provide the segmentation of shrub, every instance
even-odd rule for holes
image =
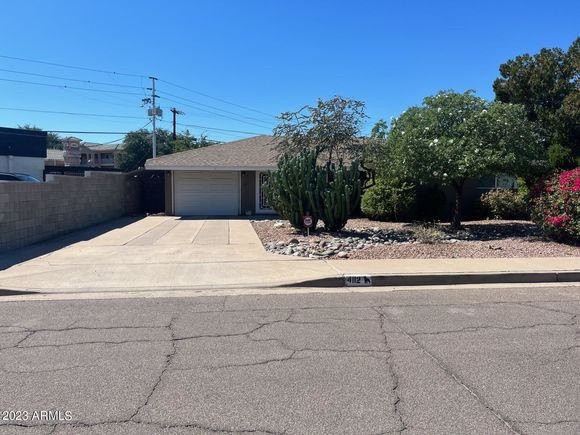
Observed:
[[[413,235],[418,242],[428,244],[432,244],[437,243],[443,240],[445,236],[444,232],[435,224],[426,224],[419,226],[415,227],[412,231]]]
[[[546,233],[558,238],[568,238],[580,240],[580,166],[578,168],[556,174],[546,181],[540,182],[534,190],[537,194],[533,202],[533,211],[532,216],[534,220]]]
[[[525,218],[528,216],[527,207],[527,203],[523,195],[509,189],[495,189],[483,194],[480,198],[481,203],[494,219],[510,219]]]
[[[388,182],[380,179],[377,184],[366,191],[362,198],[361,209],[364,214],[371,219],[378,220],[398,220],[410,217],[413,206],[414,207],[416,198],[414,186],[404,182],[400,184],[393,182]]]

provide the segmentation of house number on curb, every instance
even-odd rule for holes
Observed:
[[[372,286],[372,279],[370,275],[353,275],[349,276],[345,276],[345,285],[348,287],[361,287]]]

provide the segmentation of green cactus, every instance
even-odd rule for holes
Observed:
[[[353,210],[357,208],[360,201],[361,191],[360,174],[358,162],[354,162],[350,167],[343,166],[340,162],[339,166],[333,165],[329,165],[324,168],[326,177],[329,181],[327,186],[322,192],[322,205],[320,219],[323,221],[327,230],[337,231],[343,228],[346,224]]]
[[[308,213],[313,216],[313,224],[315,228],[318,220],[322,220],[326,229],[335,231],[343,228],[346,224],[351,213],[359,204],[361,193],[359,162],[355,162],[348,168],[341,163],[337,166],[333,164],[322,166],[317,166],[318,150],[305,150],[292,158],[284,157],[279,161],[277,170],[271,173],[266,189],[266,193],[269,202],[276,211],[296,228],[303,228],[303,216]]]

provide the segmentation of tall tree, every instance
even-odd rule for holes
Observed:
[[[173,148],[173,152],[178,152],[185,151],[191,149],[199,148],[218,143],[218,141],[210,140],[206,135],[202,134],[198,137],[196,137],[189,132],[189,130],[185,130],[184,132],[178,133],[176,139],[172,143]]]
[[[62,139],[57,133],[47,132],[47,148],[52,149],[58,149],[63,150],[63,144]],[[18,128],[22,129],[38,131],[45,131],[40,128],[34,125],[27,124],[23,125],[19,125]]]
[[[566,52],[559,48],[543,49],[535,55],[525,54],[518,56],[499,66],[500,77],[495,80],[493,87],[498,101],[525,105],[528,120],[540,122],[546,141],[546,147],[553,147],[552,153],[556,153],[559,146],[569,149],[571,154],[576,158],[580,158],[580,38],[577,38]],[[559,154],[565,155],[569,152],[564,149]],[[560,158],[555,160],[561,164],[565,161]]]
[[[361,128],[366,117],[364,102],[336,96],[328,100],[319,99],[315,106],[306,106],[295,112],[284,112],[279,117],[280,123],[274,128],[274,135],[282,139],[277,147],[281,155],[293,156],[306,149],[318,149],[325,157],[328,162],[341,160],[345,158],[358,159],[362,158],[364,146],[361,136]]]
[[[466,179],[504,172],[516,175],[523,175],[541,154],[540,140],[533,124],[527,120],[524,107],[500,102],[489,103],[475,96],[472,91],[461,93],[447,91],[425,98],[422,106],[409,108],[399,118],[394,120],[383,148],[379,170],[388,178],[394,177],[420,184],[431,183],[452,187],[455,193],[455,203],[452,228],[459,229],[461,225],[462,193]]]
[[[124,139],[122,148],[118,156],[118,162],[119,168],[125,171],[132,171],[144,166],[146,160],[152,157],[152,133],[144,128],[127,134]],[[179,133],[175,141],[172,138],[172,133],[164,129],[157,129],[157,155],[159,156],[215,144],[218,142],[210,140],[204,135],[197,138],[190,134],[187,130],[183,133]]]

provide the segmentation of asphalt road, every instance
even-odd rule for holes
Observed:
[[[391,433],[418,434],[580,434],[580,287],[404,291],[349,294],[317,294],[98,300],[0,302],[0,434],[200,434],[205,433],[368,434]]]

